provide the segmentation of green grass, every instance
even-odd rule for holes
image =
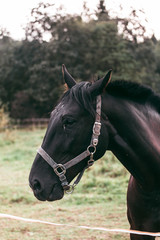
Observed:
[[[126,213],[126,194],[129,175],[124,168],[113,155],[109,152],[101,159],[94,164],[84,175],[80,183],[75,190],[73,194],[65,196],[62,200],[54,202],[41,202],[36,199],[28,185],[28,175],[38,147],[41,144],[45,131],[44,129],[35,129],[29,130],[8,130],[0,134],[0,212],[28,218],[38,219],[46,221],[76,225],[83,225],[95,227],[116,228],[129,228]],[[124,240],[129,239],[129,235],[82,229],[75,228],[61,227],[31,223],[22,222],[14,220],[0,218],[0,239],[7,240],[29,240],[39,240],[43,239],[52,240],[66,240],[70,239],[83,240],[88,240],[119,239]]]

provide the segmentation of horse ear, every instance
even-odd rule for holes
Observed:
[[[76,81],[74,79],[68,72],[64,64],[62,66],[62,71],[63,77],[65,81],[65,82],[67,85],[70,90],[75,84],[76,86]]]
[[[109,70],[107,74],[105,75],[106,76],[98,80],[90,86],[89,90],[92,96],[96,96],[102,94],[105,89],[109,83],[111,79],[112,71],[113,70]]]

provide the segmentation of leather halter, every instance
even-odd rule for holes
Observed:
[[[64,164],[59,164],[54,161],[42,147],[40,147],[37,151],[42,158],[51,166],[56,174],[59,178],[61,182],[61,184],[63,188],[66,193],[70,193],[73,192],[74,188],[79,182],[81,179],[85,170],[89,167],[93,165],[94,161],[93,156],[96,151],[96,147],[98,143],[98,138],[100,134],[101,126],[101,97],[99,94],[97,97],[96,111],[96,115],[95,120],[93,127],[93,131],[90,145],[86,148],[88,149],[86,150],[74,158]],[[68,184],[68,182],[65,175],[67,169],[75,165],[83,160],[90,155],[90,159],[88,160],[88,164],[84,168],[79,174],[73,185]]]

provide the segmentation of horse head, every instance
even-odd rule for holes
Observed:
[[[52,201],[63,198],[65,187],[67,188],[72,180],[82,171],[91,163],[91,156],[95,160],[99,159],[105,152],[108,146],[109,137],[102,118],[101,123],[97,124],[98,129],[99,129],[97,134],[93,129],[93,124],[95,128],[95,118],[99,118],[98,113],[96,113],[97,107],[96,101],[97,96],[101,95],[111,79],[111,69],[106,75],[106,76],[98,80],[94,83],[85,82],[77,83],[74,79],[68,72],[65,66],[63,65],[62,70],[64,79],[68,89],[62,97],[59,103],[52,112],[46,133],[43,140],[41,147],[38,152],[33,163],[29,177],[29,182],[36,198],[43,201],[47,200]],[[95,145],[91,142],[93,139],[94,135],[98,140]],[[77,159],[81,159],[78,162]]]

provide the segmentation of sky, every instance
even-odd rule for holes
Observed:
[[[9,31],[12,38],[19,40],[23,39],[25,35],[24,32],[23,27],[25,27],[26,23],[29,22],[31,9],[37,6],[41,0],[28,0],[24,1],[20,0],[0,0],[0,27],[6,28]],[[105,0],[107,8],[110,10],[113,15],[117,12],[119,16],[127,16],[131,10],[131,6],[135,9],[143,9],[145,13],[145,17],[140,18],[146,26],[149,35],[150,34],[154,33],[158,40],[160,37],[160,0],[154,0],[150,1],[148,0]],[[67,13],[77,13],[81,12],[84,0],[42,0],[45,2],[55,3],[57,6],[61,4],[65,7]],[[86,0],[87,6],[91,9],[95,9],[100,0]],[[123,12],[120,8],[120,4],[123,8]],[[144,22],[144,18],[146,18],[148,22]]]

